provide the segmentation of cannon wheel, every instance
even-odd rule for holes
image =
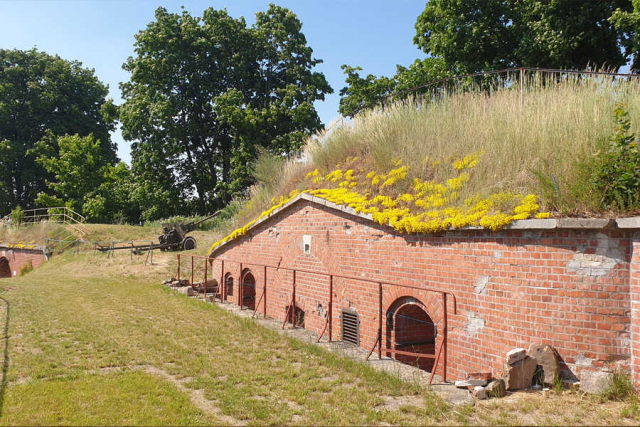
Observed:
[[[197,247],[196,239],[190,236],[183,239],[181,247],[182,246],[183,251],[184,250],[189,250],[196,249]]]

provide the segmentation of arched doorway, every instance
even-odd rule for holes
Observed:
[[[8,259],[5,257],[0,257],[0,278],[8,278],[12,277],[11,272],[11,271]]]
[[[250,270],[247,269],[243,271],[242,278],[242,294],[241,308],[246,308],[250,310],[255,310],[256,281],[253,275]]]
[[[400,351],[429,355],[435,355],[435,348],[437,333],[437,326],[426,312],[424,304],[420,300],[410,297],[403,297],[394,302],[387,313],[387,348]],[[398,361],[429,371],[433,368],[434,358],[425,358],[413,355],[389,354]]]
[[[231,273],[227,273],[225,276],[224,284],[225,288],[224,293],[225,291],[225,300],[229,299],[230,296],[233,296],[234,288],[234,279]]]

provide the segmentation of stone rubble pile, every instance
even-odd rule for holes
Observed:
[[[547,345],[537,344],[531,344],[528,350],[521,348],[514,348],[507,353],[502,377],[492,380],[490,374],[484,374],[484,378],[472,378],[472,373],[466,381],[456,381],[455,386],[462,388],[468,388],[478,400],[505,396],[507,391],[530,389],[534,386],[541,390],[543,385],[552,386],[560,374],[559,356],[553,348]]]

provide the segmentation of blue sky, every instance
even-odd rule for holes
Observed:
[[[110,95],[119,105],[121,101],[118,83],[128,79],[128,74],[120,67],[133,52],[134,35],[153,20],[155,8],[162,6],[175,13],[183,6],[194,15],[201,16],[204,9],[211,7],[218,9],[226,8],[232,17],[244,16],[249,25],[254,23],[254,12],[265,10],[271,2],[287,7],[295,12],[303,24],[303,32],[316,57],[325,61],[315,69],[324,73],[335,92],[324,101],[315,104],[323,122],[328,123],[338,116],[339,91],[344,85],[344,76],[340,68],[342,64],[359,65],[368,73],[379,75],[394,75],[396,64],[408,65],[416,59],[426,57],[412,43],[416,18],[425,7],[426,0],[351,0],[347,1],[319,0],[262,1],[254,0],[166,1],[126,0],[44,1],[0,1],[0,49],[28,49],[35,47],[51,54],[58,54],[65,59],[82,61],[85,67],[94,68],[98,78],[110,86]],[[130,162],[129,145],[117,131],[113,140],[118,143],[120,158]]]

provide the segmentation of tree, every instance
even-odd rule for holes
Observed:
[[[40,193],[35,202],[42,206],[66,206],[86,216],[90,222],[110,222],[116,219],[120,221],[136,221],[139,215],[131,199],[131,173],[128,167],[122,162],[115,166],[104,159],[101,143],[92,135],[81,137],[77,134],[72,136],[56,137],[50,130],[37,145],[36,150],[39,154],[36,160],[53,179],[46,182],[49,192]],[[53,147],[57,147],[58,152],[56,156],[50,154]]]
[[[639,68],[640,39],[637,32],[640,27],[640,0],[619,0],[606,1],[596,0],[521,0],[516,2],[503,0],[430,0],[417,20],[414,43],[430,57],[417,61],[408,68],[398,65],[396,76],[389,78],[369,75],[365,78],[359,76],[360,68],[344,65],[347,86],[341,90],[340,112],[344,115],[352,115],[366,105],[373,105],[385,98],[396,99],[400,96],[409,96],[408,90],[448,76],[511,68],[520,66],[577,69],[608,67],[617,69],[634,57],[634,70]]]
[[[622,35],[609,20],[617,9],[627,12],[631,10],[631,0],[586,0],[578,2],[573,0],[526,0],[515,2],[500,0],[430,0],[417,21],[414,43],[426,53],[443,59],[453,73],[460,74],[507,68],[519,66],[582,69],[589,67],[610,67],[617,68],[627,63],[630,57],[621,44]]]
[[[633,11],[624,10],[619,8],[614,12],[610,20],[614,25],[617,30],[621,32],[623,36],[622,45],[626,48],[626,56],[633,55],[633,61],[630,69],[635,72],[640,72],[640,0],[633,0]]]
[[[48,130],[55,135],[76,134],[83,136],[93,134],[100,143],[100,152],[104,161],[114,163],[116,159],[115,145],[111,142],[109,133],[113,130],[117,110],[111,101],[106,99],[108,88],[97,79],[93,70],[83,68],[81,62],[64,60],[57,56],[52,56],[34,49],[27,51],[0,49],[0,215],[8,213],[13,206],[33,207],[36,194],[47,190],[45,183],[48,174],[36,161],[37,153],[32,150]],[[50,154],[57,157],[56,146]]]
[[[267,11],[256,13],[256,24],[248,28],[243,18],[234,19],[224,10],[206,9],[201,17],[195,17],[183,10],[180,14],[169,13],[163,8],[157,9],[154,21],[136,36],[135,48],[136,57],[129,58],[123,68],[131,73],[130,81],[121,85],[125,102],[121,109],[124,139],[133,141],[132,166],[139,187],[147,190],[137,192],[146,220],[188,209],[204,213],[222,206],[251,183],[250,164],[260,146],[284,156],[300,148],[305,138],[322,126],[312,103],[332,91],[323,75],[312,70],[320,61],[313,58],[296,15],[287,9],[271,5]],[[156,195],[143,194],[152,188],[156,191]]]
[[[342,115],[352,117],[363,108],[373,106],[386,99],[401,99],[420,93],[415,88],[443,78],[449,75],[443,61],[437,58],[427,58],[423,60],[417,60],[407,68],[400,65],[396,65],[396,74],[392,77],[379,77],[369,74],[364,78],[359,75],[358,71],[362,71],[362,68],[343,65],[342,68],[347,76],[346,80],[347,86],[340,91],[341,97],[339,111]]]

